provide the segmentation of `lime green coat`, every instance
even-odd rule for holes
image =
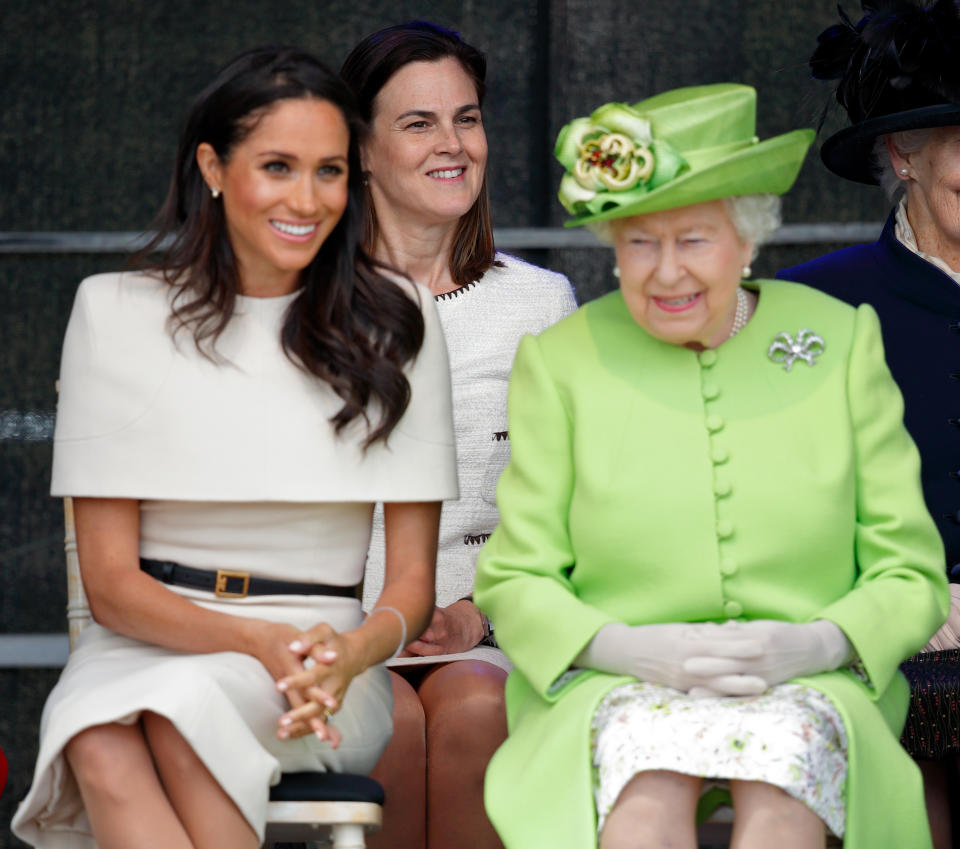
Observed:
[[[508,849],[585,849],[596,844],[589,733],[592,715],[606,692],[630,679],[589,671],[557,681],[600,627],[615,620],[632,624],[766,618],[797,622],[826,618],[841,626],[861,659],[869,684],[846,669],[797,680],[824,692],[838,708],[849,734],[846,849],[924,849],[931,846],[919,772],[898,743],[909,691],[897,664],[924,644],[946,617],[948,601],[940,539],[921,498],[918,455],[902,424],[902,400],[885,364],[878,321],[869,305],[855,309],[804,286],[763,280],[757,312],[743,331],[715,350],[698,353],[654,340],[634,322],[618,291],[593,302],[542,334],[522,340],[511,378],[508,415],[513,456],[497,487],[501,523],[479,558],[475,599],[495,625],[498,640],[516,665],[506,685],[510,736],[494,756],[485,779],[487,810]],[[767,355],[770,345],[781,331],[796,337],[801,329],[813,330],[826,344],[812,365],[798,359],[789,371]]]

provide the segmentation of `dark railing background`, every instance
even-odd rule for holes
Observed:
[[[164,195],[180,117],[191,96],[225,59],[242,48],[265,42],[299,43],[337,66],[351,45],[375,28],[421,16],[455,28],[489,55],[489,88],[484,117],[490,144],[491,192],[499,246],[569,275],[582,302],[611,289],[610,255],[582,231],[564,231],[555,192],[560,170],[549,152],[560,125],[608,100],[633,101],[674,86],[731,80],[750,83],[759,89],[759,136],[817,124],[828,96],[807,74],[805,62],[819,31],[836,20],[835,0],[776,5],[766,0],[645,0],[640,4],[611,0],[458,0],[289,1],[281,4],[250,0],[52,0],[43,3],[0,0],[3,40],[0,63],[3,110],[0,114],[0,571],[0,745],[11,761],[10,781],[0,803],[0,847],[21,846],[8,832],[9,817],[31,777],[41,707],[65,653],[65,599],[61,507],[47,495],[56,379],[61,339],[77,284],[85,275],[123,267],[126,243],[148,227]],[[874,234],[887,207],[878,191],[845,183],[828,174],[813,154],[784,205],[785,229],[753,265],[758,276]],[[827,131],[840,125],[833,114],[827,116]]]

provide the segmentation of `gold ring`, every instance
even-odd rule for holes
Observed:
[[[324,723],[329,722],[331,715],[331,710],[327,707],[323,707],[321,713],[321,718]]]

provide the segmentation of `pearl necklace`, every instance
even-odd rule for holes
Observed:
[[[749,318],[750,308],[750,304],[749,299],[743,287],[738,285],[736,293],[736,305],[733,323],[728,338],[731,338],[740,332],[746,324]]]

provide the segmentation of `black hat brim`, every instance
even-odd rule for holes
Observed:
[[[874,185],[878,184],[872,152],[877,138],[888,133],[916,129],[960,125],[960,104],[946,103],[903,111],[868,119],[839,131],[827,139],[820,148],[820,156],[827,168],[837,175],[856,182]]]

